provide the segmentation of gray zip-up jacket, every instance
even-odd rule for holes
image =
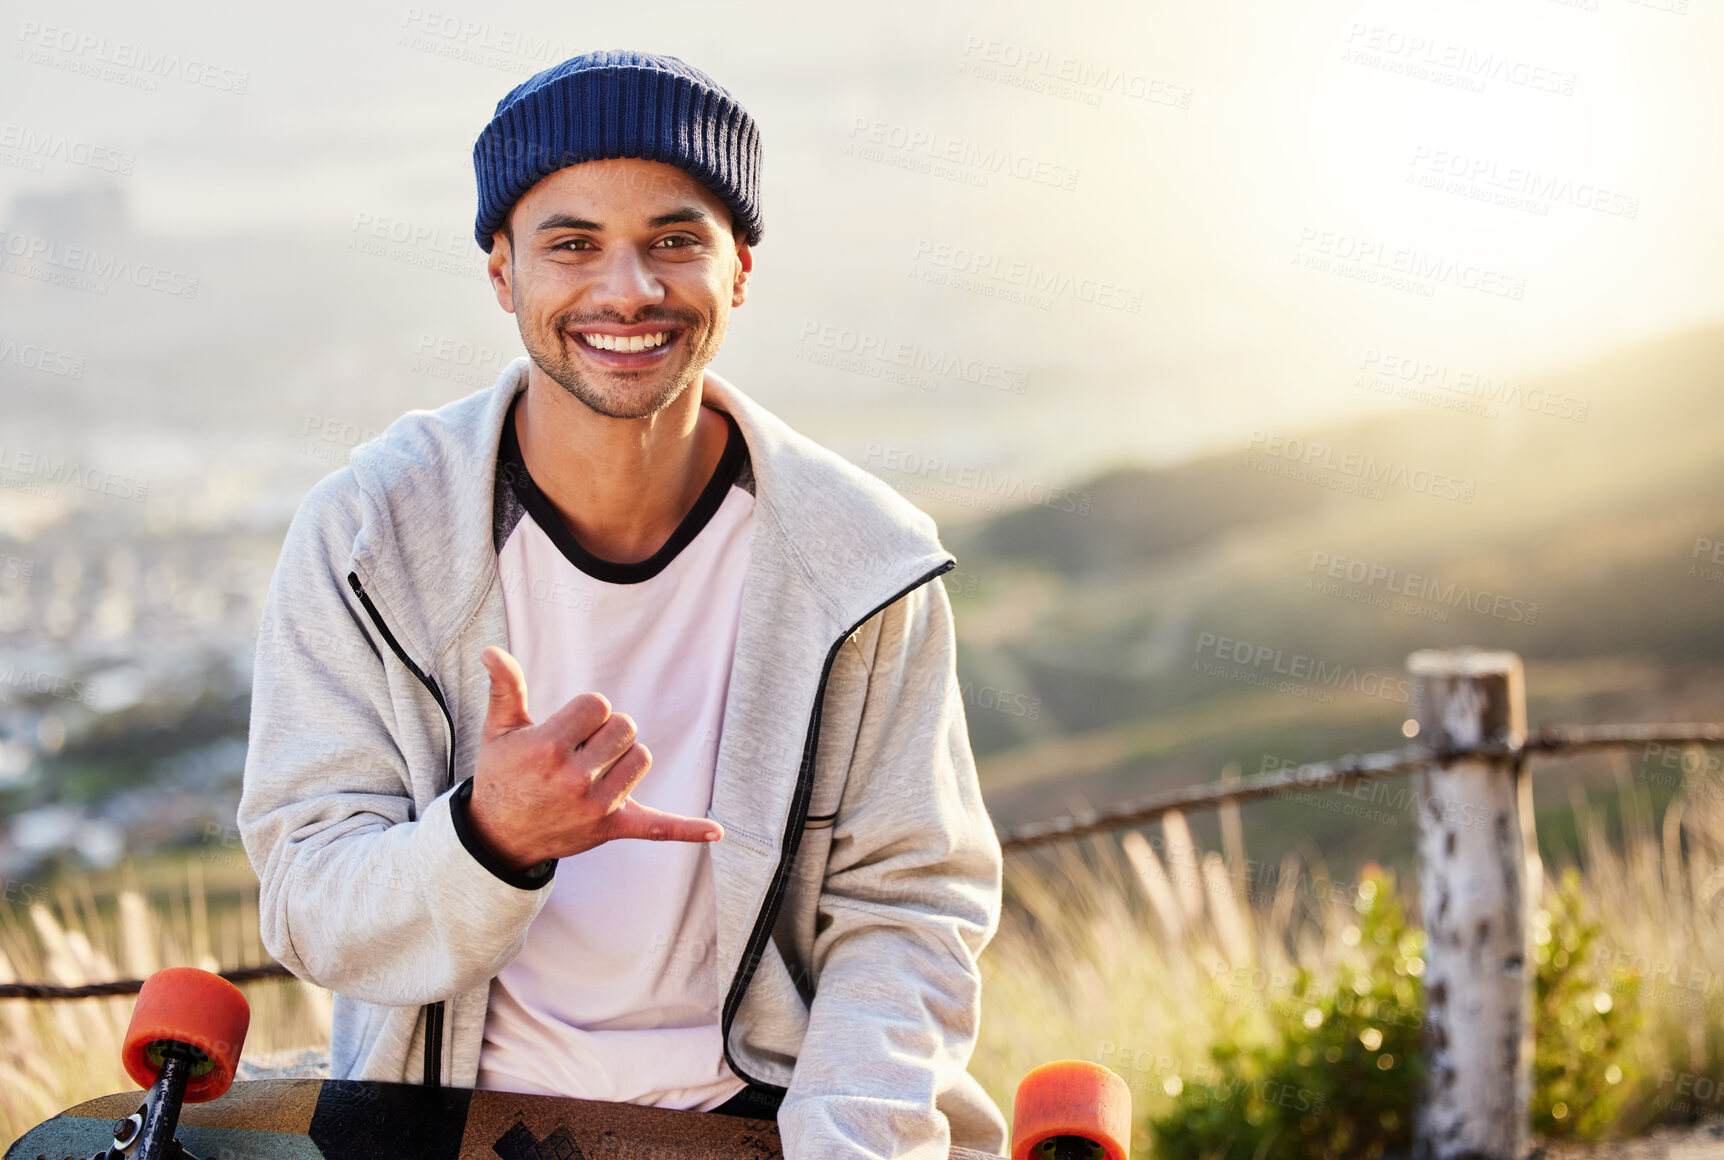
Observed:
[[[755,524],[710,810],[725,836],[709,846],[717,901],[716,969],[726,984],[721,1017],[726,1060],[740,1078],[782,1092],[777,1118],[788,1160],[896,1157],[943,1160],[950,1144],[1003,1153],[1005,1120],[968,1071],[981,1011],[977,958],[999,924],[1002,854],[978,788],[956,673],[951,607],[939,575],[953,566],[931,519],[881,481],[796,432],[709,370],[702,399],[736,418],[755,477]],[[260,622],[239,830],[261,884],[261,935],[267,950],[299,977],[335,992],[330,1073],[339,1078],[475,1085],[491,978],[519,952],[549,885],[507,881],[478,861],[450,800],[473,772],[490,689],[482,649],[509,643],[493,538],[493,482],[503,415],[528,379],[521,358],[493,386],[433,411],[410,411],[310,490],[289,527]]]

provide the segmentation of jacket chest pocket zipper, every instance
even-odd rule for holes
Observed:
[[[881,610],[955,566],[955,560],[949,559],[875,607],[846,633],[833,642],[826,656],[816,689],[788,821],[777,864],[722,1003],[720,1020],[721,1042],[725,1060],[730,1069],[748,1083],[781,1092],[777,1085],[763,1085],[739,1065],[729,1045],[731,1028],[749,984],[760,961],[786,889],[803,831],[832,825],[836,814],[810,819],[806,813],[811,803],[822,701],[833,664],[839,648]]]
[[[390,649],[419,682],[426,687],[436,701],[443,715],[447,729],[447,773],[449,785],[454,785],[455,763],[455,733],[451,711],[434,678],[411,659],[386,624],[359,580],[356,572],[348,572],[348,582],[367,614]],[[425,1005],[426,1031],[423,1085],[429,1087],[441,1087],[442,1041],[446,1007],[446,1000]]]

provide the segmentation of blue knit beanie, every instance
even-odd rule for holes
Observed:
[[[487,254],[493,249],[492,234],[501,228],[516,201],[544,176],[570,165],[599,159],[635,158],[678,166],[705,185],[730,208],[749,246],[757,244],[763,231],[758,192],[762,150],[756,123],[734,98],[710,77],[673,56],[612,49],[577,56],[534,75],[506,95],[473,146],[478,190],[476,241]]]

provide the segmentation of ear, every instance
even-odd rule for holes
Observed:
[[[732,308],[739,307],[745,303],[749,277],[752,270],[752,249],[746,242],[739,240],[737,244],[737,254],[738,268],[733,285]]]
[[[511,242],[500,229],[492,235],[493,247],[486,264],[487,273],[500,307],[510,314],[515,312],[512,286],[513,268]]]

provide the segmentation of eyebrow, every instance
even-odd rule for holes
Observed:
[[[535,233],[556,229],[570,229],[603,232],[604,228],[600,223],[591,220],[558,213],[545,218],[535,229]],[[653,217],[648,223],[650,228],[679,223],[708,222],[712,220],[709,214],[696,206],[685,206],[671,212]]]

